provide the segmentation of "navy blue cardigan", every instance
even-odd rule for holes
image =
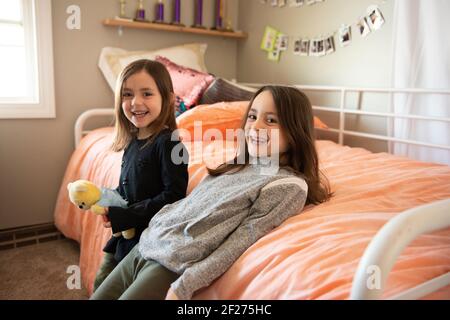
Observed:
[[[108,217],[111,222],[113,233],[126,230],[134,227],[136,231],[135,238],[129,239],[111,237],[103,251],[114,255],[115,259],[119,263],[138,242],[142,232],[148,225],[152,217],[165,205],[178,201],[186,196],[188,180],[187,160],[178,165],[171,160],[172,150],[183,159],[188,160],[188,152],[180,141],[171,141],[171,131],[167,129],[161,132],[152,142],[143,148],[147,140],[139,140],[134,138],[124,151],[122,162],[120,181],[117,190],[128,203],[128,208],[110,207]]]

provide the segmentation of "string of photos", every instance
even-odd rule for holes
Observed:
[[[312,5],[316,3],[323,2],[326,0],[289,0],[291,1],[283,0],[260,0],[260,3],[264,4],[268,4],[269,2],[272,7],[282,7],[286,6],[287,2],[289,2],[289,6],[292,7],[299,7],[304,5]]]
[[[362,16],[352,25],[346,24],[342,24],[338,30],[327,34],[310,38],[302,37],[292,37],[270,26],[266,26],[260,48],[267,52],[267,60],[279,62],[282,52],[288,51],[289,40],[293,38],[293,54],[301,56],[322,57],[336,52],[335,39],[336,36],[341,47],[346,47],[352,42],[352,27],[355,27],[357,31],[362,38],[366,38],[370,34],[380,29],[385,24],[385,19],[378,5],[372,5],[367,8],[366,15]],[[271,1],[273,5],[276,1],[279,7],[281,0]],[[308,4],[309,1],[294,1],[299,2]],[[260,0],[265,3],[268,0]],[[321,1],[315,0],[314,2],[323,2]],[[283,1],[285,6],[287,1]]]

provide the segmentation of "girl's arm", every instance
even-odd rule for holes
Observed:
[[[205,259],[194,264],[185,270],[183,274],[170,286],[178,298],[182,299],[190,299],[194,293],[199,289],[210,285],[214,280],[220,276],[254,243],[260,238],[282,223],[286,219],[296,214],[303,209],[307,197],[308,187],[303,179],[296,177],[280,179],[270,183],[262,189],[259,196],[251,207],[249,215],[233,233],[214,251]]]
[[[188,183],[188,177],[187,160],[177,165],[172,159],[172,150],[178,151],[181,150],[181,154],[187,158],[188,154],[184,146],[178,141],[171,141],[170,135],[165,135],[158,143],[157,150],[160,161],[160,168],[163,185],[163,190],[156,196],[136,203],[127,208],[109,207],[109,219],[110,217],[113,232],[117,232],[129,229],[135,227],[146,227],[153,216],[163,207],[167,204],[173,203],[185,197]]]

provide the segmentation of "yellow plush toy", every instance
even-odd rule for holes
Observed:
[[[110,207],[112,206],[125,208],[127,207],[127,203],[120,195],[117,191],[105,188],[99,188],[91,182],[86,180],[78,180],[67,185],[70,201],[82,210],[90,210],[96,214],[104,216],[105,212],[105,207]],[[122,235],[126,239],[132,239],[135,235],[135,229],[134,228],[113,234],[113,236],[118,237]]]

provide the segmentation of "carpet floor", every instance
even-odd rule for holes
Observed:
[[[84,300],[89,298],[86,289],[78,286],[80,282],[78,280],[79,271],[78,267],[79,261],[79,245],[75,241],[67,239],[62,239],[19,248],[0,251],[0,299],[7,300]]]

